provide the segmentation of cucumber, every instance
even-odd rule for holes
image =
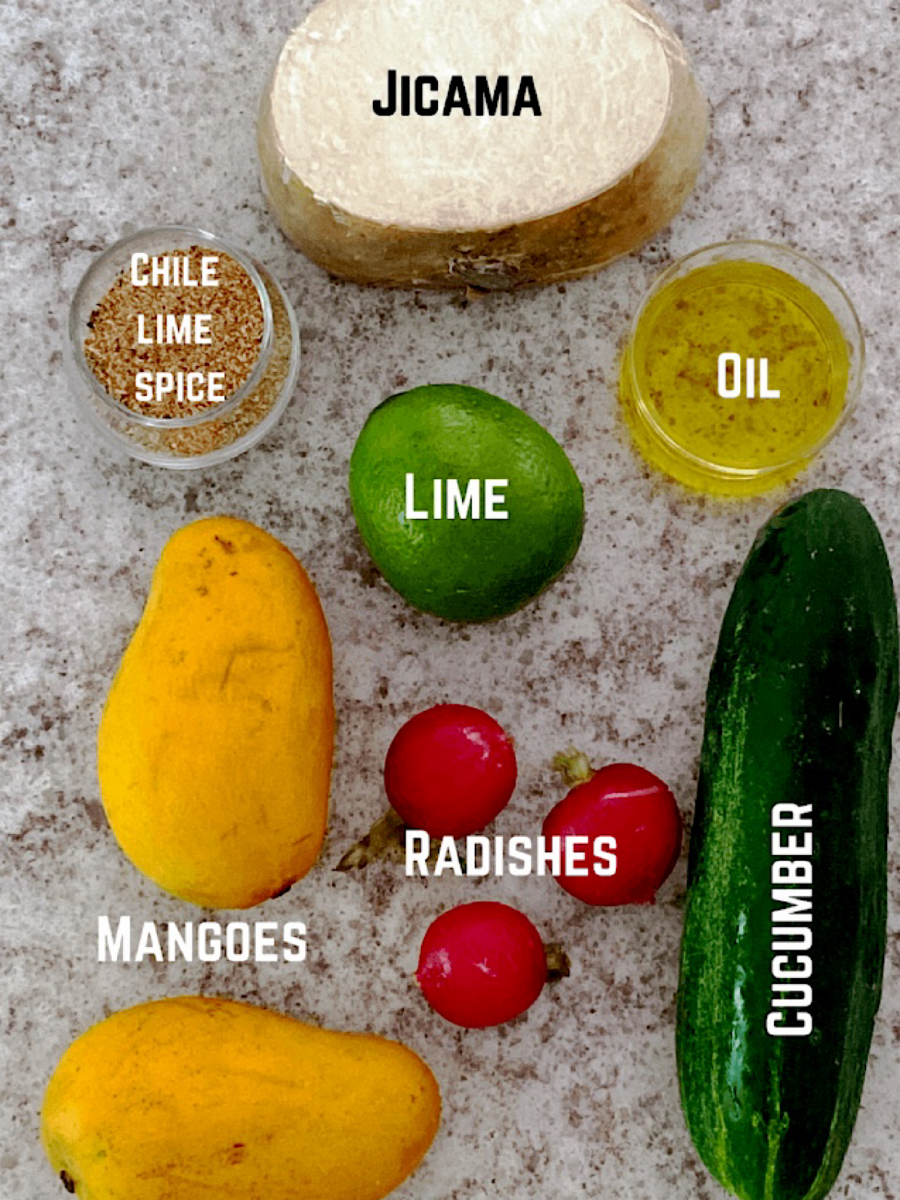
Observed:
[[[733,590],[710,675],[697,801],[690,850],[677,1012],[677,1057],[682,1104],[693,1141],[710,1172],[740,1200],[815,1200],[827,1193],[839,1172],[855,1123],[880,993],[886,936],[887,796],[892,730],[899,700],[897,611],[889,565],[877,527],[861,502],[841,491],[817,489],[779,511],[760,532]]]

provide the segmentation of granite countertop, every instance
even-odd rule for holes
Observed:
[[[406,1041],[429,1061],[442,1086],[446,1119],[426,1163],[396,1193],[397,1200],[484,1200],[488,1197],[721,1200],[693,1150],[679,1107],[672,1032],[686,855],[651,907],[603,911],[581,906],[547,879],[406,879],[392,863],[340,875],[331,866],[384,808],[379,770],[393,733],[411,713],[445,699],[484,706],[516,737],[521,782],[496,831],[531,832],[561,790],[548,768],[548,752],[573,741],[597,761],[631,757],[667,779],[691,821],[707,670],[730,587],[756,530],[786,492],[732,505],[686,494],[634,457],[615,405],[617,353],[638,300],[662,265],[700,245],[737,236],[785,240],[824,263],[854,297],[867,336],[868,372],[858,413],[792,491],[837,484],[863,498],[877,519],[900,577],[900,367],[896,287],[900,272],[898,156],[898,0],[782,4],[772,0],[659,0],[656,6],[684,39],[713,107],[712,134],[697,188],[679,217],[640,252],[578,282],[464,303],[454,295],[365,289],[330,279],[284,241],[260,194],[254,143],[255,106],[279,47],[309,6],[229,0],[202,5],[23,0],[6,8],[0,34],[5,145],[0,200],[7,272],[0,321],[4,346],[0,608],[4,644],[2,930],[3,992],[1,1193],[10,1200],[40,1200],[62,1194],[38,1146],[38,1107],[53,1064],[73,1037],[109,1012],[152,997],[198,991],[248,999],[340,1029],[363,1028]],[[224,512],[253,520],[283,540],[304,562],[319,590],[334,641],[339,724],[329,834],[319,866],[288,894],[265,905],[266,918],[307,922],[309,958],[300,964],[97,964],[97,914],[183,922],[199,915],[143,878],[119,852],[99,805],[94,749],[99,708],[145,597],[152,567],[170,532],[198,515]],[[249,250],[283,282],[298,312],[303,340],[302,377],[282,422],[263,444],[218,469],[180,474],[115,459],[82,427],[63,377],[61,347],[70,295],[94,253],[131,229],[173,221],[208,227]],[[518,403],[562,441],[585,486],[588,524],[572,569],[533,606],[493,626],[457,627],[410,610],[374,571],[354,531],[346,487],[349,453],[367,412],[391,391],[440,380],[478,385]],[[572,956],[572,977],[547,990],[527,1016],[497,1030],[462,1032],[429,1012],[411,979],[427,923],[447,905],[478,897],[514,902]],[[893,837],[886,978],[858,1125],[834,1195],[859,1200],[900,1197],[897,1082],[900,1053],[900,869]]]

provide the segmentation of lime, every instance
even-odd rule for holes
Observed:
[[[507,615],[531,600],[557,577],[576,554],[583,532],[583,497],[581,484],[563,449],[543,427],[509,402],[480,390],[459,385],[429,385],[391,396],[373,410],[361,431],[351,457],[349,485],[354,514],[363,541],[384,578],[412,605],[453,621],[483,621]]]

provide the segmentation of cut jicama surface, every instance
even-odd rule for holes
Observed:
[[[260,110],[259,142],[264,188],[285,232],[308,256],[332,273],[363,282],[407,286],[507,288],[579,275],[633,249],[672,219],[693,186],[706,137],[708,109],[678,40],[653,14],[632,0],[440,0],[324,0],[290,36],[273,70]],[[394,100],[393,116],[375,112]]]

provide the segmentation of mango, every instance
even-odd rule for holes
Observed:
[[[326,826],[334,725],[331,648],[327,626],[314,588],[297,559],[275,538],[246,521],[217,516],[192,523],[170,537],[156,568],[145,609],[112,684],[100,722],[98,752],[101,796],[110,825],[123,851],[140,870],[173,895],[207,907],[247,908],[288,889],[310,869],[319,854]]]
[[[436,1134],[440,1116],[439,1088],[427,1065],[410,1049],[379,1036],[328,1031],[253,1005],[203,997],[180,997],[140,1004],[101,1021],[76,1040],[63,1055],[46,1089],[41,1120],[43,1147],[65,1187],[83,1200],[199,1200],[200,1196],[234,1200],[379,1200],[417,1168]]]

